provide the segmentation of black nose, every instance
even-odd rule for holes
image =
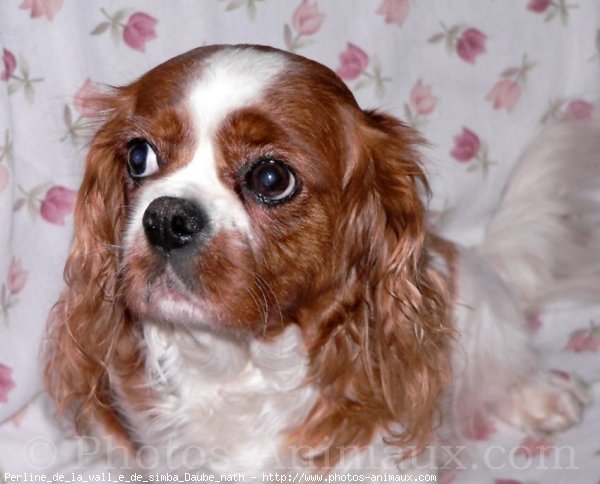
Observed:
[[[147,239],[151,244],[168,252],[177,249],[190,245],[203,232],[207,225],[207,217],[201,209],[191,202],[185,199],[165,196],[153,200],[147,208],[143,216],[143,225]]]

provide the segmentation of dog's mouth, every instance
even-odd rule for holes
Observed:
[[[153,289],[154,297],[158,297],[163,301],[171,301],[177,303],[185,303],[192,304],[194,303],[194,299],[187,289],[170,270],[160,278],[157,284]]]
[[[194,294],[180,278],[169,264],[166,264],[162,273],[153,279],[147,284],[144,296],[143,310],[145,318],[168,321],[173,324],[199,324],[204,325],[212,323],[208,317],[207,305],[198,295]]]

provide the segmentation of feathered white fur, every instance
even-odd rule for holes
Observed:
[[[489,226],[483,244],[476,249],[460,251],[459,296],[456,308],[460,344],[455,353],[455,383],[452,389],[452,403],[455,415],[477,415],[490,409],[509,422],[531,433],[562,430],[579,420],[582,406],[589,398],[577,382],[567,382],[542,370],[530,340],[526,313],[551,297],[565,297],[573,295],[575,290],[590,290],[592,280],[600,281],[598,258],[600,247],[600,204],[597,199],[600,182],[600,126],[594,123],[565,123],[550,127],[534,141],[517,164]]]
[[[571,289],[590,290],[590,278],[595,275],[597,283],[600,266],[600,204],[598,187],[600,187],[600,127],[595,122],[565,122],[547,128],[529,147],[515,168],[497,211],[488,228],[485,241],[478,251],[511,288],[513,292],[528,309],[550,297],[575,294]]]
[[[299,329],[292,325],[270,343],[240,341],[208,332],[169,328],[147,321],[145,325],[146,364],[149,384],[158,397],[156,404],[149,412],[141,413],[126,407],[122,408],[136,440],[160,451],[156,453],[138,453],[133,463],[149,469],[174,471],[178,469],[191,469],[220,474],[239,472],[255,475],[263,470],[289,466],[293,456],[279,454],[278,449],[284,446],[281,437],[284,431],[300,423],[310,408],[316,395],[311,387],[304,385],[307,372],[307,360]]]

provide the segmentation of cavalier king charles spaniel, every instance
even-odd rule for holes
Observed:
[[[599,185],[599,129],[588,123],[563,124],[550,129],[534,143],[519,162],[479,248],[461,248],[433,233],[426,221],[427,182],[421,163],[419,134],[388,114],[360,109],[350,91],[330,69],[302,57],[264,46],[203,46],[163,63],[128,86],[115,89],[102,98],[103,120],[90,146],[75,212],[75,236],[65,269],[66,287],[50,318],[47,384],[60,409],[72,411],[81,431],[118,437],[132,449],[152,448],[153,469],[256,475],[261,472],[295,469],[304,472],[400,473],[405,460],[467,431],[479,415],[490,414],[534,434],[564,430],[578,421],[587,396],[575,382],[556,377],[539,365],[527,331],[526,314],[552,295],[574,287],[573,276],[589,277],[598,241],[597,220],[600,206],[590,193]]]

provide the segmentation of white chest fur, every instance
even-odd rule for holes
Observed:
[[[316,397],[315,391],[305,383],[308,360],[298,327],[289,327],[270,343],[254,341],[246,343],[230,340],[202,331],[193,332],[179,328],[174,331],[152,323],[145,323],[147,379],[159,401],[151,410],[141,413],[125,412],[141,443],[152,448],[145,462],[174,473],[183,469],[227,474],[237,472],[254,474],[283,465],[289,458],[281,449],[285,432],[302,422]]]

